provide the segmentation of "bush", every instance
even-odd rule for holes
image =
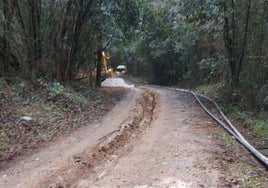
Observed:
[[[252,107],[258,110],[264,109],[265,107],[265,99],[268,95],[268,85],[267,81],[268,79],[267,72],[267,68],[264,66],[267,66],[265,61],[261,59],[258,60],[254,59],[248,59],[248,61],[244,68],[243,72],[241,74],[239,87],[240,101],[243,105],[244,103],[246,107],[252,108]]]
[[[225,78],[227,74],[228,67],[227,62],[224,56],[222,57],[218,57],[217,59],[211,58],[203,59],[202,61],[198,62],[198,78],[199,80],[203,80],[206,83],[215,83],[220,81],[221,80],[225,80]]]
[[[60,95],[61,95],[64,90],[64,85],[63,87],[60,83],[56,82],[54,83],[53,84],[53,85],[50,89],[49,95],[48,98],[50,99],[54,99]]]

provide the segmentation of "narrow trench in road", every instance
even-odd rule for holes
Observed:
[[[39,185],[43,187],[58,188],[62,188],[75,186],[79,186],[79,184],[83,184],[83,180],[86,178],[87,184],[96,182],[100,178],[107,167],[108,166],[115,162],[123,155],[131,149],[127,146],[131,141],[136,140],[141,137],[142,134],[146,129],[154,117],[155,113],[156,99],[156,93],[150,90],[145,88],[141,88],[144,92],[137,102],[135,107],[132,111],[129,117],[123,121],[120,125],[119,129],[113,131],[103,137],[99,139],[99,143],[95,146],[75,155],[72,156],[72,165],[66,168],[61,169],[40,182]]]

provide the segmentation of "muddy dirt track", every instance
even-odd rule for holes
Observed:
[[[223,171],[220,161],[225,152],[223,148],[216,143],[215,135],[221,130],[200,108],[189,94],[174,91],[159,87],[151,87],[147,86],[137,87],[133,85],[127,85],[120,77],[105,81],[102,86],[119,86],[126,87],[128,91],[124,99],[117,104],[102,120],[86,127],[79,129],[70,136],[61,138],[49,146],[15,163],[9,168],[0,172],[0,187],[4,188],[9,187],[27,188],[36,187],[65,188],[69,187],[78,188],[101,188],[118,187],[149,188],[176,187],[180,188],[195,187],[233,187],[226,180],[226,175]]]

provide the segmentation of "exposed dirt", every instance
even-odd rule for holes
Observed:
[[[12,92],[12,88],[6,87],[3,91],[6,93],[6,98],[10,100],[0,100],[0,136],[0,170],[8,167],[10,163],[14,158],[28,154],[40,147],[47,145],[48,142],[52,142],[60,136],[67,135],[77,128],[85,126],[99,120],[113,108],[126,94],[127,90],[121,87],[114,87],[110,88],[104,87],[97,91],[93,91],[89,93],[85,102],[78,101],[82,97],[73,92],[64,92],[53,99],[48,99],[49,91],[45,88],[36,88],[36,91],[31,91],[27,92],[19,91]],[[87,90],[87,85],[84,84],[79,90]],[[24,117],[32,118],[30,120],[25,120]],[[10,93],[16,93],[15,98]],[[4,91],[10,90],[10,92],[6,92]]]
[[[200,108],[189,94],[178,92],[163,88],[146,86],[138,87],[127,85],[119,78],[110,80],[113,86],[115,82],[122,86],[128,88],[124,100],[118,101],[115,107],[100,119],[89,126],[85,126],[65,137],[61,137],[39,151],[11,163],[8,168],[0,171],[0,187],[46,187],[54,188],[77,187],[82,188],[87,187],[102,188],[111,187],[129,187],[142,188],[157,187],[243,187],[267,187],[267,172],[244,148],[237,144],[228,145],[222,141],[220,135],[224,135],[224,131],[213,122]],[[246,177],[253,177],[255,181],[251,179]],[[105,84],[109,85],[109,80]]]

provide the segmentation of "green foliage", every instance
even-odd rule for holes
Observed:
[[[253,119],[248,120],[248,123],[250,123],[252,128],[253,133],[258,137],[262,138],[263,140],[262,146],[260,146],[264,149],[268,149],[268,113],[264,112],[262,113],[261,113],[259,117],[252,120]]]
[[[190,24],[186,24],[178,14],[178,6],[171,2],[165,1],[167,2],[147,3],[147,5],[142,8],[143,13],[140,19],[141,20],[139,34],[135,39],[130,52],[133,56],[129,63],[128,67],[133,67],[136,69],[131,73],[137,76],[150,75],[150,81],[163,85],[169,85],[176,84],[180,80],[186,77],[190,66],[189,62],[192,58],[188,55],[192,52],[191,49],[195,42],[194,27]],[[137,64],[142,61],[141,67],[132,65],[133,62]]]
[[[49,93],[48,98],[50,99],[54,99],[58,97],[60,95],[61,95],[64,90],[64,85],[63,87],[60,83],[56,82],[55,82],[49,90],[50,90]]]
[[[267,68],[268,68],[266,64],[268,62],[264,59],[259,58],[255,59],[248,59],[248,62],[244,68],[243,72],[241,74],[241,80],[238,90],[239,88],[240,96],[240,102],[246,106],[244,107],[259,109],[265,109],[265,107],[267,107],[265,103],[265,97],[268,96],[268,90],[267,79],[268,81]]]
[[[263,90],[267,84],[267,64],[267,23],[268,2],[255,0],[249,1],[197,0],[165,0],[161,1],[129,0],[114,0],[74,1],[70,0],[62,1],[48,1],[40,0],[31,4],[27,1],[7,1],[6,7],[0,2],[1,9],[5,9],[1,18],[0,37],[1,48],[0,59],[1,75],[12,75],[17,68],[19,76],[32,81],[40,77],[50,80],[57,79],[60,83],[75,80],[77,73],[84,69],[89,71],[96,67],[96,50],[105,49],[110,57],[110,62],[114,68],[119,64],[126,64],[131,75],[142,78],[147,81],[163,85],[174,85],[186,80],[195,85],[227,80],[223,91],[226,100],[239,102],[258,109],[267,109],[263,101],[268,96]],[[237,85],[231,85],[230,81],[234,80],[234,74],[237,78]],[[8,64],[3,61],[8,60]]]
[[[220,57],[216,59],[212,58],[203,59],[202,61],[198,62],[198,69],[199,73],[197,73],[197,77],[202,81],[208,84],[210,84],[220,82],[226,78],[228,74],[228,67],[226,59],[224,57]]]
[[[233,118],[235,120],[237,120],[242,123],[244,127],[248,129],[257,137],[262,139],[264,143],[260,143],[260,147],[267,149],[268,145],[268,113],[266,112],[262,112],[258,114],[248,111],[242,110],[244,109],[238,106],[231,106],[227,105],[229,106],[224,106],[223,110],[226,115]]]
[[[218,134],[218,138],[228,147],[232,147],[235,146],[236,142],[237,143],[235,139],[233,138],[228,134],[224,132],[222,132]]]
[[[268,128],[267,124],[268,122],[257,121],[254,125],[253,128],[253,132],[257,135],[264,138],[267,144],[268,144]]]
[[[5,84],[3,88],[2,89],[0,85],[0,88],[3,93],[3,100],[16,101],[22,101],[26,104],[31,100],[35,99],[39,97],[38,95],[34,93],[34,89],[31,84],[31,83],[26,80],[22,80],[18,77],[13,77],[12,79],[8,79],[4,82]],[[29,93],[32,93],[30,96]]]
[[[234,175],[232,176],[237,176],[238,181],[238,185],[239,187],[248,188],[264,188],[265,186],[265,182],[267,182],[267,180],[264,180],[268,177],[265,177],[265,173],[263,174],[253,165],[252,164],[248,164],[244,162],[240,162],[240,164],[239,164],[232,169],[231,172]]]
[[[69,94],[69,98],[70,96],[72,100],[76,103],[82,104],[86,104],[88,101],[89,96],[87,95],[88,91],[94,93],[90,87],[84,91],[82,90],[85,88],[75,88],[75,86],[74,85],[70,85],[66,87],[65,86],[64,91],[66,91],[68,93],[72,93],[70,94]]]

